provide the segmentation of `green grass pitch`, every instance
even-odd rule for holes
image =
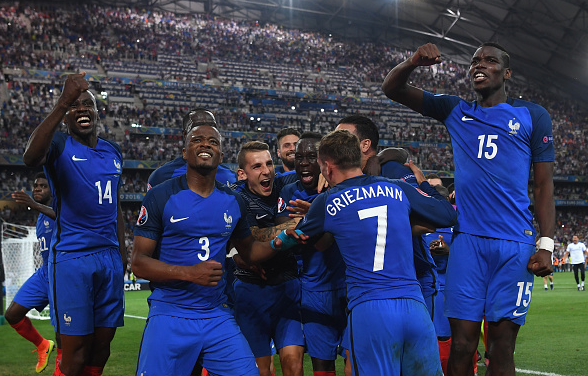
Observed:
[[[536,278],[530,311],[526,323],[519,332],[515,356],[517,375],[525,374],[578,376],[587,374],[585,362],[588,349],[588,336],[585,331],[588,327],[588,291],[578,292],[572,273],[555,273],[555,290],[545,292],[541,278]],[[134,376],[138,349],[144,324],[144,319],[127,317],[123,328],[119,329],[112,344],[112,353],[103,375],[112,376]],[[36,353],[32,353],[33,347],[30,343],[19,336],[8,324],[0,326],[0,376],[16,376],[35,375]],[[126,315],[145,317],[148,311],[146,301],[149,292],[126,292]],[[32,321],[41,334],[48,338],[53,338],[53,331],[48,321],[39,321]],[[306,355],[305,362],[305,375],[312,376],[311,360]],[[51,355],[49,366],[42,374],[51,376],[55,355]],[[343,375],[343,363],[340,358],[337,362],[337,375]],[[479,376],[485,375],[484,366],[479,366]],[[276,357],[277,375],[282,376]]]

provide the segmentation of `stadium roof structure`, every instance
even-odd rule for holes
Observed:
[[[275,23],[290,28],[327,33],[346,40],[384,43],[411,50],[424,43],[431,42],[437,44],[443,54],[460,63],[467,63],[476,47],[487,41],[494,41],[501,44],[510,52],[514,75],[522,71],[524,76],[547,87],[565,92],[573,96],[588,99],[588,2],[584,0],[117,0],[94,0],[96,2],[119,6],[124,3],[147,8],[158,8],[179,13],[194,12],[211,14],[227,18],[257,20],[261,23]]]

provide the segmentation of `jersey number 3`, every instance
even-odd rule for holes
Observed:
[[[373,271],[378,271],[383,269],[386,243],[387,229],[387,205],[380,206],[359,210],[358,213],[360,220],[373,217],[377,217],[377,235],[375,247],[375,253],[374,258]]]

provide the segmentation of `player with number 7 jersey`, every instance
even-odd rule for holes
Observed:
[[[327,231],[333,235],[346,265],[346,277],[349,314],[348,327],[351,360],[355,375],[442,375],[434,327],[427,311],[415,271],[410,216],[441,228],[452,226],[456,220],[456,214],[451,204],[425,181],[417,189],[404,181],[363,175],[360,166],[359,139],[347,131],[337,130],[324,137],[319,147],[319,163],[322,173],[333,188],[316,197],[307,214],[297,228],[312,240]]]

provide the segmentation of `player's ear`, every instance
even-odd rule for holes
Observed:
[[[247,175],[244,170],[245,169],[238,168],[237,170],[237,174],[238,180],[247,180]]]
[[[360,148],[362,153],[365,153],[370,149],[371,145],[371,140],[369,139],[365,139],[360,141]]]
[[[188,159],[187,158],[186,148],[183,148],[182,151],[182,155],[184,159]]]
[[[222,163],[224,157],[224,153],[222,151],[220,154],[220,162],[218,163]]]
[[[506,68],[505,71],[504,76],[504,80],[508,80],[510,79],[512,75],[512,71],[511,68]]]

